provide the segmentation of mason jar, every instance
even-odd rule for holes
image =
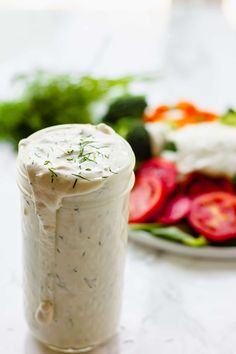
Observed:
[[[134,165],[134,156],[128,144],[124,142],[129,153],[129,161],[122,169],[105,179],[103,183],[89,190],[85,189],[82,193],[66,194],[61,199],[53,215],[55,227],[53,232],[42,235],[42,222],[39,207],[43,202],[36,198],[37,194],[32,187],[32,181],[26,171],[26,154],[20,149],[17,165],[17,180],[21,193],[24,272],[24,291],[25,313],[26,319],[31,332],[37,339],[52,349],[67,352],[80,352],[89,350],[98,345],[103,343],[115,334],[118,328],[121,305],[123,278],[127,237],[128,197],[134,181],[133,169]],[[43,209],[47,219],[51,214],[51,205],[47,204]],[[30,152],[31,146],[31,141],[28,145]],[[56,187],[53,193],[58,193]],[[56,127],[48,129],[53,131]],[[51,227],[44,225],[46,229]]]

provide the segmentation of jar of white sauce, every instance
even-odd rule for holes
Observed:
[[[75,125],[60,125],[41,130],[20,142],[17,164],[17,181],[21,191],[22,209],[22,228],[24,243],[24,283],[26,320],[33,335],[40,341],[52,349],[68,352],[86,351],[104,342],[116,333],[119,322],[125,254],[127,238],[128,196],[134,182],[133,170],[135,161],[133,153],[129,145],[110,128],[103,124],[95,126],[74,124]]]

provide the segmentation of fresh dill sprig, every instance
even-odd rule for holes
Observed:
[[[86,146],[92,143],[94,143],[94,140],[85,140],[83,141],[84,140],[80,141],[79,146],[80,144],[80,151],[78,157],[82,157],[84,155],[84,151]]]
[[[13,100],[0,102],[0,124],[1,128],[0,135],[0,139],[6,139],[16,146],[19,140],[33,133],[37,130],[60,123],[65,124],[70,123],[93,123],[98,120],[99,116],[95,108],[101,103],[105,102],[111,97],[116,98],[121,95],[129,92],[130,84],[135,81],[135,77],[127,76],[113,79],[105,78],[97,78],[86,75],[87,76],[70,75],[66,74],[54,75],[41,70],[27,75],[21,74],[16,76],[14,82],[21,86],[21,95]],[[91,139],[88,133],[84,138]],[[36,118],[33,122],[32,117]],[[84,99],[77,99],[81,97]]]
[[[80,141],[79,145],[81,145],[85,146],[89,144],[91,144],[95,142],[94,140],[85,140],[83,141],[84,140]]]
[[[94,159],[92,159],[89,157],[87,156],[85,155],[81,157],[80,163],[88,162],[92,162],[96,164],[97,164],[97,162],[94,157]],[[88,155],[90,156],[92,154]]]
[[[41,155],[37,154],[39,153],[34,152],[34,155],[39,158],[41,158]]]
[[[97,154],[101,156],[107,158],[105,159],[109,159],[109,154],[104,154],[99,151],[96,151]]]

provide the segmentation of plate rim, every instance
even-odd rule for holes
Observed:
[[[191,247],[178,243],[177,243],[156,237],[152,236],[148,232],[144,231],[140,231],[129,230],[128,234],[130,240],[150,247],[159,250],[164,251],[181,256],[201,258],[207,259],[230,260],[236,260],[236,247],[217,247],[213,246],[195,247]]]

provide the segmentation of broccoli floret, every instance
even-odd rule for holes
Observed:
[[[114,125],[113,126],[116,132],[123,137],[126,138],[127,135],[129,131],[130,131],[135,127],[138,125],[142,124],[140,120],[136,118],[132,117],[124,117],[120,119],[119,119],[117,123]]]
[[[147,107],[147,103],[145,97],[143,96],[136,96],[126,95],[118,98],[110,104],[110,105],[107,112],[103,118],[104,122],[113,124],[117,122],[120,118],[127,117],[131,117],[140,118],[143,116],[145,108]]]
[[[148,133],[143,124],[139,124],[127,133],[126,140],[128,141],[132,148],[135,154],[137,161],[142,161],[150,158],[151,156],[151,145],[149,133]]]
[[[166,150],[175,152],[177,151],[177,147],[175,143],[170,141],[167,141],[164,146],[163,150]]]

